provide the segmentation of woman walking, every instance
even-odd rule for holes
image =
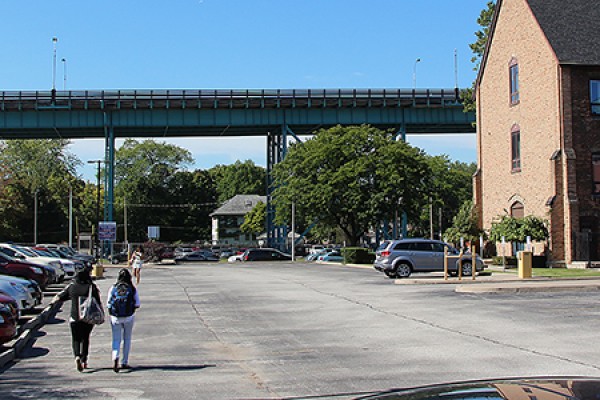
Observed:
[[[88,365],[88,360],[90,337],[94,325],[86,322],[80,321],[79,308],[82,300],[87,298],[90,292],[90,286],[92,295],[96,300],[99,306],[101,303],[99,288],[92,281],[89,268],[82,268],[77,271],[74,281],[55,296],[55,300],[63,302],[71,299],[70,325],[72,338],[72,348],[75,359],[77,371],[82,372]]]
[[[138,285],[140,281],[143,255],[143,251],[141,247],[139,245],[134,252],[133,252],[129,261],[129,265],[132,266],[133,274],[133,275],[136,279],[136,285]]]
[[[107,307],[110,315],[112,334],[112,352],[113,368],[114,372],[119,372],[120,369],[129,369],[128,361],[131,344],[132,332],[134,321],[134,313],[140,306],[140,301],[138,293],[132,282],[132,278],[128,269],[124,268],[120,270],[116,283],[110,288],[108,296]],[[121,342],[123,347],[121,363],[119,366]]]

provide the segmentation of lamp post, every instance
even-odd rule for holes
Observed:
[[[88,160],[87,162],[90,164],[97,164],[97,189],[96,212],[96,221],[95,244],[95,254],[97,259],[99,259],[99,233],[100,211],[99,207],[100,203],[100,166],[105,160]]]
[[[62,58],[61,62],[63,63],[63,91],[66,91],[67,79],[67,62],[66,58]]]
[[[413,74],[413,89],[416,89],[416,77],[417,67],[417,63],[421,62],[421,59],[419,58],[418,57],[415,61],[414,65]]]
[[[37,233],[38,229],[37,225],[38,215],[38,194],[39,190],[37,188],[34,193],[34,236],[33,241],[34,239],[34,245],[37,245]]]

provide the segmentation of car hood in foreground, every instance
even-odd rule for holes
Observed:
[[[354,399],[366,399],[389,400],[401,399],[406,400],[547,400],[595,400],[600,398],[600,377],[559,377],[555,378],[516,378],[481,381],[474,381],[424,386],[414,388],[392,389],[377,393],[366,394]]]

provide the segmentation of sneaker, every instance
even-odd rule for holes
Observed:
[[[113,371],[116,373],[120,372],[119,371],[119,360],[117,357],[114,361],[113,366]]]
[[[129,370],[133,368],[128,364],[121,364],[121,369],[125,369]]]
[[[83,365],[81,361],[80,357],[76,357],[75,359],[76,367],[79,372],[82,372],[83,370]]]

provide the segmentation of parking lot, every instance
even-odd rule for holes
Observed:
[[[24,358],[6,366],[0,374],[0,390],[3,399],[48,398],[125,399],[188,399],[273,398],[348,394],[337,398],[352,398],[363,392],[439,382],[496,377],[546,375],[600,375],[600,349],[594,345],[600,325],[597,306],[600,295],[596,292],[497,294],[455,293],[456,284],[434,285],[398,285],[371,269],[318,264],[257,262],[232,264],[214,263],[151,266],[144,269],[139,289],[142,305],[137,317],[130,360],[133,370],[116,374],[110,367],[110,328],[108,323],[95,328],[91,341],[90,371],[77,373],[70,349],[70,336],[66,312],[61,312],[42,329]],[[105,279],[97,280],[103,295],[115,278],[119,268],[108,268]]]

